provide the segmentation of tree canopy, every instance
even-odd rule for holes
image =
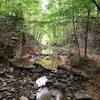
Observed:
[[[40,36],[41,38],[43,34],[47,34],[49,38],[49,41],[51,41],[50,37],[51,39],[52,37],[52,41],[58,41],[58,42],[62,40],[64,34],[68,34],[68,31],[64,32],[66,26],[67,26],[67,30],[69,30],[69,33],[72,34],[73,34],[73,18],[75,22],[79,21],[84,22],[86,22],[87,18],[87,13],[88,11],[91,12],[91,17],[96,17],[98,16],[100,11],[99,7],[100,3],[100,0],[0,0],[0,13],[6,15],[23,16],[23,17],[25,20],[24,24],[27,26],[27,31],[32,34],[33,34],[36,39],[37,37],[37,40],[41,39]]]

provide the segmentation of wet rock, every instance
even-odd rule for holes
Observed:
[[[73,95],[70,91],[69,93],[68,91],[67,96],[69,99],[67,100],[71,99],[72,100],[71,98],[73,98]]]
[[[7,84],[6,82],[2,82],[4,87],[8,85]]]
[[[0,84],[0,88],[4,87],[8,84],[6,82],[2,82],[1,80]]]
[[[16,80],[17,79],[9,78],[7,81],[7,83],[15,82]]]
[[[11,89],[8,87],[2,87],[4,88],[0,88],[0,92],[6,91]]]
[[[35,97],[36,99],[36,95],[35,94],[31,94],[29,98],[29,100],[36,100]]]
[[[10,75],[6,75],[7,78],[12,78],[13,80],[14,76]]]
[[[12,40],[18,40],[18,38],[16,37],[11,37]]]
[[[9,91],[9,92],[14,93],[15,92],[15,88],[11,88]]]
[[[9,72],[13,73],[14,69],[15,68],[8,68]]]
[[[55,80],[60,84],[62,85],[58,86],[60,85],[56,85],[61,88],[59,89],[63,89],[63,87],[67,89],[67,90],[64,91],[72,91],[76,90],[74,91],[79,90],[82,88],[80,83],[83,79],[83,76],[74,72],[72,69],[64,69],[66,68],[63,69],[61,68],[55,72],[50,73],[49,77],[50,77],[51,80],[54,80],[52,81],[54,85],[56,84]]]
[[[56,68],[59,70],[63,70],[64,71],[68,69],[68,70],[72,68],[71,67],[67,65],[61,65]]]
[[[84,72],[76,71],[78,72],[74,71],[76,72],[73,72],[73,76],[79,78],[83,80],[83,79],[86,80],[90,79],[89,75]]]
[[[16,93],[15,92],[11,92],[9,91],[5,93],[7,97],[11,99],[15,97],[16,95]]]
[[[1,94],[0,96],[0,100],[3,100],[3,96]]]
[[[2,91],[5,87],[7,84],[6,82],[0,82],[0,90]]]
[[[81,93],[76,93],[74,94],[75,98],[75,100],[92,100],[92,97],[90,95],[83,93],[79,92]]]
[[[6,70],[7,69],[2,69],[4,70],[0,70],[0,76],[5,76]]]
[[[66,100],[72,100],[70,96],[66,98],[68,99]]]
[[[20,100],[29,100],[27,97],[23,96],[22,97],[21,95]]]
[[[57,82],[55,83],[54,84],[54,88],[59,90],[63,92],[65,92],[66,85],[65,87],[66,84],[61,83]]]
[[[36,84],[35,83],[34,81],[29,80],[27,83],[27,84],[32,85]]]
[[[7,81],[5,79],[0,77],[0,82],[2,82]]]
[[[66,80],[62,79],[58,79],[59,82],[63,84],[63,83],[66,84],[68,82]]]
[[[33,66],[37,66],[33,69],[33,72],[38,73],[48,73],[52,71],[50,70],[45,68],[40,64],[34,63]]]
[[[10,98],[12,97],[12,94],[9,92],[5,92],[6,96]]]

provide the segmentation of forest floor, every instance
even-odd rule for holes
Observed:
[[[96,63],[100,60],[99,55],[94,54],[88,56],[93,59],[91,60],[89,59],[85,65],[78,66],[76,67],[67,65],[66,62],[70,62],[69,61],[64,54],[62,56],[55,58],[54,56],[48,55],[42,55],[44,54],[38,55],[34,55],[34,57],[31,53],[31,56],[29,55],[23,57],[17,60],[17,62],[9,64],[11,65],[7,67],[8,66],[4,64],[0,64],[0,100],[35,100],[36,92],[37,90],[35,84],[36,79],[45,75],[45,76],[49,77],[48,78],[53,84],[52,88],[55,88],[55,86],[57,90],[64,91],[66,95],[63,100],[100,100],[100,68],[96,68]],[[34,61],[37,59],[43,59],[42,64]],[[55,65],[57,66],[55,68],[55,69],[50,68],[49,70],[46,66],[53,66]],[[55,64],[58,62],[55,63],[54,60],[56,59],[59,58],[59,64]],[[63,94],[62,91],[61,93]],[[74,59],[76,59],[75,57]],[[47,65],[46,63],[47,61]]]
[[[86,92],[93,97],[93,100],[99,100],[100,98],[100,69],[96,69],[96,67],[92,65],[93,66],[84,66],[80,68],[75,69],[77,68],[73,68],[77,71],[75,72],[80,71],[84,73],[90,77],[90,80],[86,82],[86,80],[83,84],[83,86]]]

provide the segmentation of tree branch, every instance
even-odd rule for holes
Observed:
[[[98,10],[99,11],[100,11],[100,7],[95,0],[91,0],[92,3],[94,3]]]

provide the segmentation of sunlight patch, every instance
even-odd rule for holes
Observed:
[[[42,11],[46,11],[47,9],[48,4],[48,0],[41,0],[41,5]]]
[[[43,45],[47,45],[49,40],[49,38],[47,34],[44,34],[42,37],[41,42]]]

